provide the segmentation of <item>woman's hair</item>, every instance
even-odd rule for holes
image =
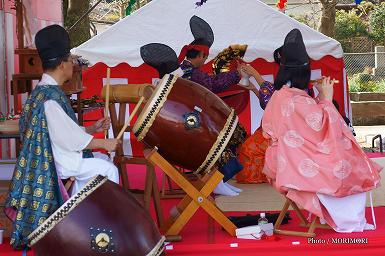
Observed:
[[[194,59],[195,58],[199,55],[200,51],[193,49],[189,49],[186,54],[186,58],[190,59]],[[200,38],[197,39],[196,39],[190,44],[193,45],[205,45],[209,47],[211,46],[205,41],[207,40]]]
[[[310,69],[310,59],[307,53],[305,45],[300,30],[296,29],[292,29],[286,36],[284,41],[284,45],[274,51],[274,61],[280,65],[274,84],[275,89],[277,90],[281,89],[284,84],[290,83],[291,87],[297,88],[303,90],[307,89],[310,81],[311,70]]]
[[[279,70],[275,79],[274,86],[276,90],[280,90],[281,89],[283,85],[287,84],[289,82],[291,83],[291,87],[297,88],[303,90],[307,89],[310,81],[311,72],[310,68],[310,64],[309,63],[303,66],[297,66],[295,67],[285,66],[281,64]]]

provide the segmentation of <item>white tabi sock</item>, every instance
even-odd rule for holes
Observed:
[[[238,188],[234,186],[233,186],[227,182],[225,182],[224,185],[225,185],[235,192],[239,193],[242,192],[242,189]]]
[[[231,196],[235,196],[239,195],[239,194],[231,189],[222,182],[224,181],[221,181],[214,190],[213,193],[220,195]]]

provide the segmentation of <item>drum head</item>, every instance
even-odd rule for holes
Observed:
[[[133,127],[133,131],[135,135],[138,139],[140,141],[144,138],[149,128],[152,124],[164,103],[167,99],[167,97],[173,86],[177,78],[177,76],[166,74],[160,81],[156,86],[154,92],[145,105],[142,111],[138,117]]]

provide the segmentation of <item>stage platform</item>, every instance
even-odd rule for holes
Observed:
[[[286,256],[290,255],[299,256],[303,255],[310,256],[326,256],[343,255],[360,256],[365,255],[376,256],[385,255],[385,206],[379,206],[375,208],[377,224],[377,229],[374,231],[368,231],[360,233],[342,234],[332,230],[316,229],[316,236],[314,240],[310,240],[307,238],[279,235],[275,235],[274,238],[258,240],[249,240],[239,239],[232,237],[225,231],[200,208],[181,232],[182,237],[182,241],[167,244],[165,254],[173,256],[181,255],[185,256],[190,255],[198,256],[213,255],[230,256],[253,255]],[[129,175],[131,184],[138,188],[142,187],[144,183],[143,179],[144,175],[143,170],[138,166],[129,166]],[[13,251],[9,244],[9,240],[6,239],[0,246],[0,256],[21,256],[23,252],[17,251]],[[163,209],[164,215],[168,216],[171,208],[179,202],[179,199],[162,199],[161,202]],[[299,221],[294,212],[290,212],[292,219],[289,224],[281,226],[284,229],[295,229],[302,231],[298,226]],[[236,216],[250,214],[255,215],[261,211],[249,211],[233,212],[224,212],[228,216]],[[366,208],[366,214],[368,222],[372,223],[371,213],[370,208]],[[160,183],[161,175],[161,171],[157,170],[158,183]],[[26,256],[34,256],[33,251],[28,251]],[[151,213],[154,215],[153,208]]]

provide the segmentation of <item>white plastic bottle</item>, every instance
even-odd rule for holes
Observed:
[[[261,226],[264,224],[268,224],[268,221],[266,217],[265,218],[265,213],[260,213],[260,218],[258,220],[258,225]]]
[[[258,220],[258,225],[261,229],[262,232],[268,236],[274,235],[273,234],[273,232],[274,228],[272,223],[268,223],[268,219],[265,217],[265,213],[260,213],[260,218]]]

